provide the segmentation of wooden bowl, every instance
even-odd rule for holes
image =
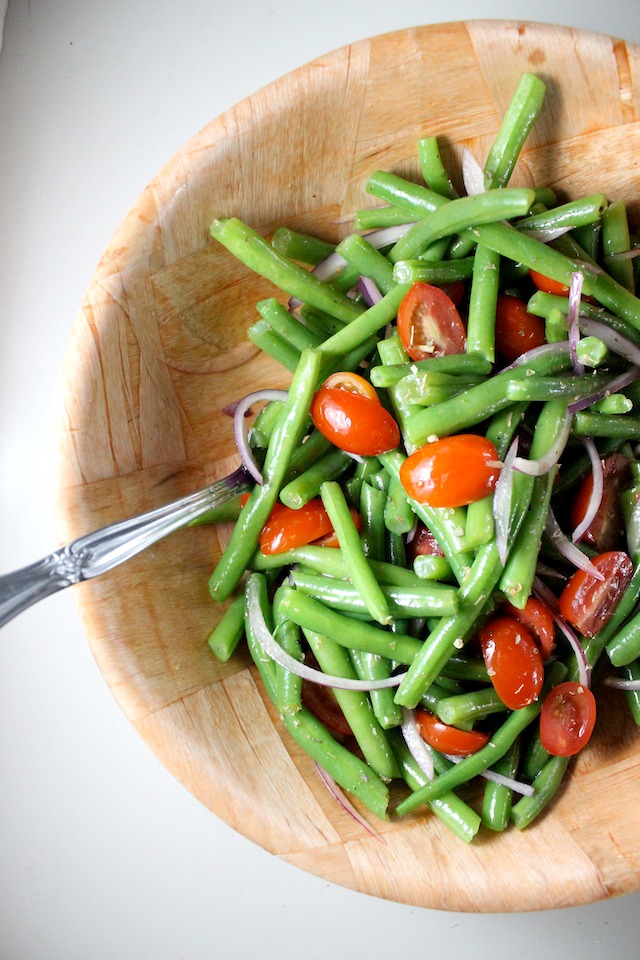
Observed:
[[[237,465],[230,420],[220,409],[257,386],[285,386],[289,376],[246,341],[245,330],[256,318],[254,304],[274,289],[233,261],[207,234],[213,216],[237,215],[267,235],[281,223],[336,239],[349,230],[339,219],[369,202],[363,188],[369,174],[380,167],[417,179],[416,140],[437,133],[446,157],[457,165],[463,144],[483,158],[522,72],[535,71],[548,83],[548,100],[519,162],[513,184],[548,184],[564,197],[601,191],[626,201],[635,220],[640,212],[640,49],[616,39],[558,27],[519,22],[477,21],[413,28],[359,42],[318,59],[256,93],[211,123],[170,160],[120,225],[93,278],[74,328],[68,352],[59,425],[58,516],[61,541],[193,491]],[[638,889],[640,877],[639,737],[619,694],[607,697],[594,741],[573,766],[569,782],[547,813],[530,829],[480,837],[467,848],[428,814],[378,825],[385,843],[370,837],[335,803],[279,722],[245,655],[219,665],[205,644],[221,610],[208,596],[207,581],[228,531],[204,527],[182,530],[110,575],[73,589],[97,665],[130,722],[166,767],[218,817],[280,858],[345,887],[408,904],[460,911],[520,911],[582,904]]]

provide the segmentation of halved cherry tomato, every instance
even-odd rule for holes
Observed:
[[[431,531],[422,521],[418,521],[414,535],[407,543],[407,550],[409,555],[412,560],[417,556],[423,555],[436,556],[444,556],[444,553],[439,543]]]
[[[527,628],[537,645],[544,661],[548,658],[555,648],[555,624],[552,612],[545,602],[535,597],[528,597],[524,609],[519,609],[507,601],[502,604],[501,609],[506,615],[511,617]]]
[[[327,386],[326,381],[315,395],[311,407],[311,417],[318,431],[335,446],[347,452],[363,456],[374,456],[396,448],[400,441],[400,432],[397,424],[391,415],[381,404],[373,387],[355,374],[340,374],[339,386]],[[354,389],[354,382],[359,388],[358,380],[362,380],[375,396],[361,389]]]
[[[409,496],[421,503],[436,507],[454,507],[466,505],[487,496],[495,487],[500,471],[498,453],[493,443],[484,437],[473,434],[458,434],[429,443],[411,454],[403,463],[400,472],[400,479]]]
[[[624,542],[625,528],[620,496],[631,484],[631,472],[628,460],[623,454],[615,452],[603,460],[603,491],[600,506],[593,520],[580,539],[594,546],[601,552],[618,549]],[[574,529],[581,523],[586,513],[593,488],[593,473],[590,472],[580,486],[572,504],[571,519]]]
[[[466,286],[464,281],[460,280],[444,284],[440,287],[446,294],[456,307],[460,306],[464,298]]]
[[[397,330],[403,345],[410,358],[415,361],[448,354],[456,354],[464,352],[466,341],[466,332],[459,314],[452,300],[443,289],[420,281],[412,285],[400,305],[397,317]]]
[[[581,750],[589,740],[594,728],[596,717],[596,701],[591,691],[583,685],[573,681],[567,681],[552,689],[546,697],[542,707],[540,718],[540,741],[545,750],[555,756],[573,756]]]
[[[296,547],[308,544],[333,532],[333,527],[322,502],[319,498],[314,498],[299,509],[292,509],[281,503],[275,504],[260,536],[260,549],[263,554],[268,555],[283,553]]]
[[[579,570],[572,576],[559,598],[559,610],[563,617],[581,633],[586,636],[594,636],[615,611],[633,574],[633,563],[625,551],[608,551],[592,559],[594,566],[604,577],[603,581],[596,579],[592,574]]]
[[[569,292],[569,287],[562,283],[554,280],[536,271],[530,269],[529,274],[532,281],[538,290],[552,294],[562,296],[567,296]]]
[[[330,375],[324,382],[322,386],[327,389],[340,389],[369,399],[379,404],[380,399],[373,385],[363,377],[350,371],[341,371]]]
[[[502,294],[498,296],[496,310],[495,335],[497,348],[502,357],[508,361],[513,361],[527,351],[540,346],[546,342],[544,320],[528,312],[525,303],[518,298],[510,295]]]
[[[466,756],[476,752],[484,746],[489,740],[489,734],[477,730],[465,731],[444,723],[435,715],[419,708],[415,710],[415,719],[419,727],[422,738],[435,749],[443,753],[458,756]]]
[[[331,688],[326,687],[305,679],[302,684],[302,702],[338,739],[342,740],[351,735],[352,731],[339,705]]]
[[[511,709],[519,709],[535,701],[541,692],[544,678],[544,669],[541,654],[533,638],[527,629],[514,618],[506,616],[497,616],[480,629],[479,637],[486,666],[494,688],[505,705]]]

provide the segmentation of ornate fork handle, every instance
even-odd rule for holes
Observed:
[[[37,562],[0,577],[0,627],[18,614],[40,600],[66,587],[100,575],[123,563],[164,537],[217,506],[221,505],[248,488],[247,475],[242,467],[231,475],[195,493],[141,515],[109,525],[79,538],[64,546]]]

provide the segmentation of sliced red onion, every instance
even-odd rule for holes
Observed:
[[[608,676],[603,679],[603,685],[623,691],[636,691],[640,690],[640,679],[633,680],[629,680],[617,677]]]
[[[553,343],[546,343],[540,346],[534,348],[522,354],[508,365],[503,368],[501,372],[508,371],[527,364],[541,356],[550,355],[555,355],[559,356],[569,352],[569,346],[568,341],[560,341]]]
[[[245,419],[245,413],[254,403],[274,401],[286,401],[288,397],[287,391],[281,390],[265,389],[250,393],[238,402],[234,412],[234,435],[237,448],[246,469],[257,483],[262,484],[262,474],[249,446],[247,425]]]
[[[384,839],[367,821],[356,809],[340,788],[333,777],[332,777],[314,760],[314,764],[320,777],[330,793],[347,813],[360,825],[377,840],[382,843],[387,843]]]
[[[382,294],[373,280],[367,277],[361,276],[360,275],[358,283],[359,290],[368,306],[371,306],[378,302],[382,299]]]
[[[610,254],[603,259],[607,260],[621,260],[632,259],[640,256],[640,247],[636,247],[629,250]]]
[[[405,235],[415,222],[415,221],[403,224],[379,229],[363,234],[364,238],[373,246],[377,249],[394,244]]]
[[[553,612],[558,613],[558,599],[555,595],[537,575],[533,582],[533,590],[546,604]]]
[[[588,396],[569,404],[568,411],[573,414],[585,409],[604,397],[614,394],[620,391],[640,377],[640,366],[634,366],[611,380],[606,386]]]
[[[547,243],[559,238],[571,230],[571,226],[563,226],[532,229],[527,228],[526,225],[518,225],[518,228],[529,237],[536,239],[542,242]]]
[[[534,787],[531,785],[497,773],[489,769],[487,769],[478,774],[488,780],[507,787],[515,792],[525,796],[533,796],[535,792]],[[445,754],[447,758],[455,764],[466,758],[457,755]]]
[[[593,319],[581,317],[579,323],[582,330],[588,335],[596,337],[604,342],[607,347],[636,366],[640,366],[640,347],[628,338],[616,331],[606,324]]]
[[[246,590],[247,614],[256,638],[266,654],[286,670],[317,684],[345,690],[366,691],[398,686],[403,678],[404,673],[380,680],[364,680],[345,678],[323,673],[322,671],[312,668],[289,655],[279,644],[267,626],[261,609],[258,591],[258,581],[252,575],[247,582]]]
[[[537,477],[546,474],[558,463],[561,456],[564,451],[571,432],[572,416],[566,410],[563,422],[553,445],[542,457],[536,460],[529,460],[519,457],[515,458],[512,468],[528,475]]]
[[[311,273],[315,275],[317,279],[325,281],[331,279],[347,266],[347,260],[334,251],[313,267]]]
[[[538,560],[536,567],[536,571],[539,576],[545,576],[551,578],[563,580],[567,579],[566,575],[560,571],[543,562]]]
[[[434,766],[432,756],[427,745],[421,735],[418,724],[415,719],[415,711],[403,707],[403,718],[401,727],[401,731],[410,752],[416,762],[429,781],[434,780]]]
[[[591,678],[591,668],[586,656],[585,652],[576,634],[564,618],[556,611],[551,610],[556,624],[569,642],[573,650],[576,657],[578,668],[578,682],[589,689]]]
[[[545,526],[545,533],[557,550],[576,567],[588,573],[596,579],[600,581],[604,580],[604,575],[598,570],[587,556],[574,544],[570,541],[561,529],[551,509],[549,509]]]
[[[575,527],[571,538],[574,543],[578,541],[588,529],[596,516],[602,500],[603,490],[603,469],[602,462],[595,444],[591,437],[581,438],[588,453],[591,464],[593,481],[591,493],[585,514],[581,522]]]
[[[503,461],[503,465],[494,490],[493,503],[493,512],[497,547],[500,560],[503,566],[506,564],[508,549],[508,541],[513,491],[513,465],[517,455],[519,438],[515,436]]]
[[[580,337],[579,316],[579,312],[584,275],[581,272],[577,271],[572,274],[570,285],[568,304],[568,315],[567,319],[568,327],[568,335],[572,364],[574,373],[581,376],[584,372],[584,365],[579,362],[577,355],[577,345]]]
[[[461,165],[463,184],[468,197],[486,192],[484,175],[484,171],[470,150],[465,146],[462,151]]]

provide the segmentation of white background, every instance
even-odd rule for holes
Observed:
[[[0,960],[201,960],[218,957],[322,960],[442,955],[497,960],[534,957],[627,958],[638,957],[640,894],[589,907],[539,914],[473,916],[409,908],[347,891],[279,862],[219,822],[166,773],[128,725],[93,664],[68,593],[53,597],[24,614],[0,632]],[[640,8],[636,0],[549,0],[437,3],[426,0],[318,0],[10,0],[0,61],[0,569],[8,570],[39,558],[53,547],[50,456],[52,400],[70,328],[95,265],[119,221],[164,162],[209,120],[261,86],[322,53],[372,34],[443,19],[514,18],[560,23],[640,41]]]

